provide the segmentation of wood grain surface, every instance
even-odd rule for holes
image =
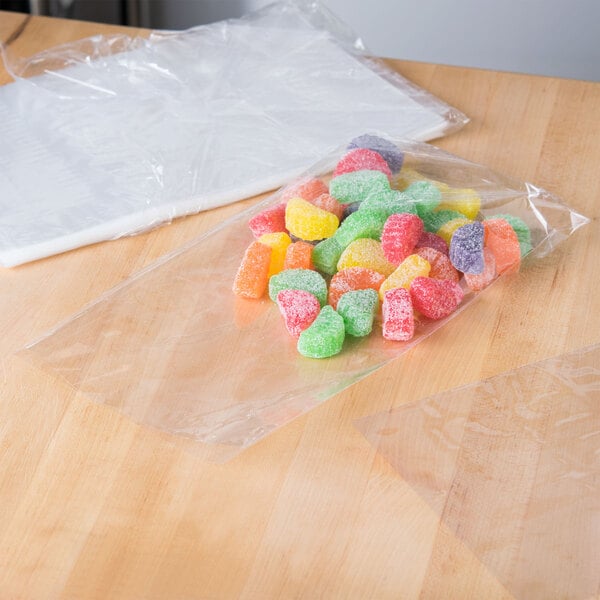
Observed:
[[[15,351],[139,269],[250,204],[254,199],[184,219],[142,235],[91,246],[0,273],[0,599],[72,599],[371,598],[511,598],[509,592],[454,535],[353,426],[353,420],[525,364],[600,341],[599,263],[600,249],[600,84],[389,60],[390,66],[471,116],[469,126],[436,144],[452,152],[553,192],[593,220],[554,253],[501,282],[447,326],[407,354],[273,434],[224,465],[208,464],[158,433],[87,400],[14,355]],[[0,38],[16,53],[25,56],[63,42],[124,28],[0,12]],[[9,83],[10,76],[0,69],[0,84]]]

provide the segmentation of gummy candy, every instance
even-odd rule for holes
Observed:
[[[276,275],[272,276],[269,281],[269,297],[275,302],[280,291],[287,289],[298,289],[307,291],[316,296],[322,307],[327,303],[327,285],[324,278],[317,271],[304,269],[290,269],[282,271]]]
[[[424,223],[425,230],[432,233],[437,233],[440,228],[446,223],[452,220],[465,218],[463,214],[456,211],[448,210],[435,210],[430,212],[420,215]]]
[[[388,217],[384,211],[374,210],[362,210],[360,209],[347,217],[342,223],[336,232],[334,237],[340,246],[345,247],[353,241],[359,238],[368,238],[379,239],[384,225]]]
[[[414,336],[414,315],[411,297],[409,291],[404,288],[394,288],[386,292],[384,296],[382,308],[383,328],[383,337],[389,340],[402,341],[408,341]]]
[[[522,258],[532,250],[531,235],[530,229],[523,220],[516,216],[508,214],[498,214],[490,218],[495,219],[503,219],[509,223],[515,232],[519,241],[521,254]]]
[[[337,241],[335,237],[332,237],[324,240],[315,245],[313,249],[312,256],[313,263],[316,269],[326,274],[331,275],[335,273],[337,269],[337,265],[344,248]]]
[[[266,233],[287,232],[285,225],[285,206],[280,204],[266,209],[255,215],[250,219],[248,224],[255,238],[257,238]]]
[[[369,149],[361,148],[357,148],[349,151],[338,163],[333,173],[333,177],[352,172],[364,170],[368,170],[379,171],[383,173],[389,178],[391,178],[391,172],[387,163],[380,154]]]
[[[453,234],[450,243],[449,256],[451,261],[455,268],[464,273],[475,274],[479,274],[483,272],[484,268],[483,245],[484,247],[484,228],[481,222],[476,221],[459,227]]]
[[[350,267],[339,271],[333,276],[330,282],[328,300],[329,304],[335,309],[337,309],[337,304],[340,297],[347,292],[352,291],[368,289],[378,290],[385,279],[385,275],[371,269],[360,267]]]
[[[329,193],[341,203],[349,203],[362,201],[371,194],[384,192],[390,190],[390,185],[387,176],[379,171],[367,170],[362,170],[337,176],[330,181],[329,188]]]
[[[283,189],[281,195],[281,200],[284,205],[290,199],[299,197],[306,201],[311,202],[319,196],[328,193],[328,187],[324,182],[316,178],[313,178],[301,181],[291,185]]]
[[[284,269],[314,269],[312,258],[313,246],[307,242],[303,241],[296,241],[287,247],[284,265]]]
[[[425,231],[417,243],[415,247],[416,248],[430,247],[447,256],[448,256],[449,252],[448,244],[442,238],[435,234],[430,232]]]
[[[386,276],[394,272],[395,266],[386,260],[380,241],[368,238],[360,238],[350,243],[342,253],[338,262],[337,267],[338,271],[344,269],[351,267],[362,267],[374,270]]]
[[[447,279],[458,282],[460,278],[460,274],[453,266],[448,256],[430,247],[424,247],[416,249],[415,253],[425,259],[430,265],[430,271],[428,276],[435,279]]]
[[[313,205],[321,209],[333,213],[340,221],[343,217],[344,213],[344,205],[339,203],[338,201],[327,193],[324,193],[319,196],[313,200],[310,201]]]
[[[268,274],[268,278],[280,272],[284,267],[285,258],[287,249],[291,242],[289,235],[285,233],[270,233],[268,234],[263,234],[258,241],[263,244],[269,246],[272,250],[270,264]]]
[[[496,277],[496,264],[493,252],[488,248],[484,248],[483,252],[484,260],[484,268],[481,274],[473,274],[465,273],[464,278],[466,283],[471,290],[476,291],[480,291],[489,285]]]
[[[440,203],[442,196],[440,191],[433,183],[424,180],[413,182],[402,192],[415,203],[417,212],[421,216],[435,209]]]
[[[392,214],[386,221],[383,228],[381,236],[381,242],[385,257],[390,262],[395,265],[399,265],[404,259],[412,253],[415,246],[423,232],[423,222],[417,215],[406,213]]]
[[[286,205],[285,218],[286,226],[290,233],[299,238],[306,241],[321,240],[332,236],[338,228],[339,220],[335,215],[312,204],[300,198],[291,198]]]
[[[342,318],[331,306],[327,305],[322,308],[319,314],[310,326],[301,333],[298,340],[297,347],[299,353],[306,357],[315,358],[326,358],[338,354],[342,348],[345,336],[345,326]]]
[[[384,158],[393,174],[397,173],[401,170],[404,159],[403,153],[391,142],[383,138],[374,135],[364,134],[353,139],[348,146],[348,149],[361,148],[366,148],[374,151],[378,153]]]
[[[298,338],[301,332],[310,326],[320,312],[321,307],[317,298],[309,292],[302,290],[287,289],[280,291],[277,295],[276,302],[283,317],[286,328],[293,337]]]
[[[446,222],[437,230],[437,235],[444,239],[446,243],[450,244],[452,237],[457,229],[471,222],[470,220],[464,217],[459,217]]]
[[[379,291],[380,298],[383,302],[385,292],[394,288],[409,288],[413,279],[417,277],[428,277],[430,270],[430,265],[427,260],[416,254],[411,254],[395,269],[381,285]]]
[[[521,254],[519,242],[517,235],[511,226],[506,220],[499,218],[487,219],[483,222],[485,233],[485,245],[493,252],[496,264],[496,271],[498,275],[507,272],[518,271],[520,264],[520,258]]]
[[[236,295],[248,298],[258,298],[262,297],[266,289],[268,281],[268,273],[271,260],[272,248],[254,240],[247,248],[236,275],[233,286],[233,291]]]
[[[417,209],[415,204],[406,196],[402,192],[395,190],[388,190],[388,191],[376,194],[369,195],[359,206],[359,210],[375,210],[382,211],[389,216],[398,213],[408,213],[417,214]]]
[[[458,306],[462,300],[463,296],[463,291],[459,284],[450,280],[444,280],[434,279],[427,277],[416,277],[412,282],[410,289],[410,293],[414,308],[422,314],[430,319],[437,320],[445,317],[452,313]]]
[[[449,188],[444,192],[442,201],[438,208],[457,211],[469,219],[475,219],[479,212],[481,204],[481,199],[475,190],[471,189],[465,189]]]
[[[345,332],[349,335],[356,337],[362,337],[370,334],[372,329],[374,319],[378,309],[379,303],[378,293],[372,289],[364,289],[362,290],[350,291],[342,295],[337,306],[337,311],[344,321],[345,328]]]

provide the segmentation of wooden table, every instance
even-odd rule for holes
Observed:
[[[193,216],[139,236],[92,246],[0,273],[0,379],[3,385],[0,415],[0,598],[142,599],[293,598],[507,598],[511,596],[467,548],[442,530],[438,518],[353,427],[355,419],[600,340],[600,297],[597,286],[600,245],[600,84],[390,60],[389,65],[469,115],[472,121],[464,130],[436,143],[451,152],[552,191],[595,220],[548,257],[529,267],[526,277],[507,277],[488,295],[411,352],[273,434],[225,465],[212,465],[166,441],[165,436],[135,424],[114,411],[86,402],[12,353],[126,277],[255,200]],[[124,28],[0,12],[0,36],[15,52],[27,55],[70,40]],[[0,84],[11,80],[0,70]]]

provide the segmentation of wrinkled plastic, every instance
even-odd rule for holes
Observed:
[[[362,42],[318,2],[288,1],[274,4],[240,19],[220,22],[176,33],[154,33],[147,39],[122,35],[97,36],[50,49],[24,60],[4,51],[5,65],[17,82],[0,87],[0,265],[12,266],[92,243],[142,231],[181,216],[212,208],[277,188],[346,139],[367,129],[383,129],[394,135],[427,141],[463,126],[466,117],[386,67],[383,62],[365,57]]]
[[[442,522],[463,542],[516,598],[525,600],[559,598],[574,600],[595,597],[600,585],[600,343],[572,353],[533,364],[408,405],[358,420],[357,427],[399,473],[441,517]]]
[[[399,356],[445,324],[446,320],[421,324],[411,342],[386,342],[378,332],[363,340],[347,340],[342,354],[322,361],[299,356],[294,341],[285,330],[277,306],[266,297],[259,301],[237,298],[230,289],[245,249],[253,238],[247,224],[251,216],[279,200],[281,190],[267,200],[242,213],[126,281],[28,348],[25,353],[92,399],[115,407],[136,421],[207,443],[221,445],[226,458]],[[482,197],[482,214],[489,216],[503,211],[519,215],[531,228],[534,256],[547,253],[587,220],[543,190],[499,176],[487,168],[463,160],[428,145],[414,142],[399,142],[405,154],[405,166],[451,186],[474,188]],[[329,174],[345,150],[340,148],[312,168],[302,179]],[[467,293],[459,311],[467,307],[477,294]]]

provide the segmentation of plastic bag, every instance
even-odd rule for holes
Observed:
[[[600,531],[597,524],[600,511],[600,344],[533,364],[408,405],[358,420],[357,427],[399,473],[440,516],[442,521],[483,563],[517,599],[553,598],[577,599],[594,597],[600,587]]]
[[[181,216],[233,202],[275,188],[301,172],[343,140],[370,128],[390,131],[393,135],[428,141],[464,125],[467,117],[407,81],[380,62],[365,57],[361,41],[317,2],[288,1],[273,5],[241,19],[220,22],[173,34],[153,33],[148,40],[121,35],[97,36],[51,49],[24,60],[6,53],[5,64],[17,82],[0,88],[0,265],[12,266],[88,244],[138,232]]]
[[[348,341],[342,354],[322,361],[305,358],[297,354],[295,341],[285,332],[277,306],[268,299],[249,300],[236,297],[230,290],[244,250],[253,238],[247,224],[250,217],[279,200],[282,191],[230,220],[124,282],[26,349],[26,353],[95,401],[114,406],[138,422],[207,443],[222,445],[222,457],[230,456],[397,357],[442,326],[447,319],[422,324],[411,342],[390,342],[375,334],[365,339]],[[428,145],[414,142],[399,142],[406,159],[400,178],[412,168],[425,176],[458,188],[473,188],[482,198],[482,215],[509,212],[520,216],[531,229],[534,256],[542,256],[587,221],[548,193],[530,184],[521,184]],[[312,168],[302,179],[330,173],[346,148],[340,148]],[[468,292],[459,310],[464,309],[478,295]]]

